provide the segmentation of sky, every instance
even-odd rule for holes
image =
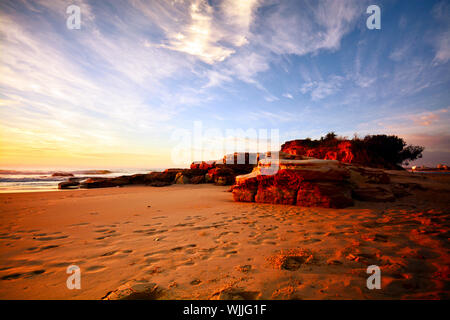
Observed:
[[[308,137],[317,138],[331,131],[341,136],[376,134],[394,134],[404,138],[407,143],[425,146],[424,158],[412,164],[433,165],[450,162],[450,1],[364,1],[275,1],[267,0],[181,1],[153,1],[1,0],[0,5],[0,166],[93,167],[167,167],[187,165],[193,160],[207,160],[220,155],[225,141],[254,141],[255,137],[241,139],[232,132],[255,130],[260,145]],[[367,29],[367,6],[376,4],[381,8],[381,29]],[[76,4],[80,9],[80,29],[68,29],[66,8]],[[265,137],[263,132],[278,133],[278,139]],[[196,130],[200,130],[201,144],[196,139]],[[189,153],[195,147],[201,152]]]

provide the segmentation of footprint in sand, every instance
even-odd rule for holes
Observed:
[[[173,251],[179,251],[184,249],[196,247],[198,245],[194,244],[188,244],[190,245],[175,247],[170,250]]]
[[[202,281],[198,279],[195,279],[191,281],[190,284],[193,285],[199,285]]]
[[[83,226],[91,224],[87,222],[80,222],[82,223],[73,224],[68,226],[70,227]]]
[[[115,233],[111,234],[110,234],[95,238],[95,240],[102,240],[112,237],[119,236],[119,234]]]
[[[68,236],[66,235],[61,235],[63,236],[58,236],[42,237],[33,237],[33,239],[40,241],[49,241],[63,239],[68,238]]]
[[[20,240],[21,238],[20,236],[14,235],[8,235],[2,234],[1,236],[0,234],[0,239],[16,240]]]
[[[153,219],[163,219],[168,217],[166,216],[157,216],[155,217],[151,218]]]
[[[305,244],[309,244],[316,243],[321,241],[321,239],[318,239],[312,238],[310,239],[302,240],[301,242]]]
[[[29,272],[23,273],[15,273],[7,275],[4,276],[0,278],[0,280],[12,280],[22,278],[31,278],[31,277],[45,273],[45,270],[41,269],[40,269]]]
[[[98,272],[103,270],[107,268],[106,267],[101,265],[93,265],[95,266],[91,266],[87,268],[86,269],[87,272]]]
[[[110,251],[105,253],[100,256],[103,257],[111,256],[117,253],[118,251],[116,250],[112,250],[114,251]]]

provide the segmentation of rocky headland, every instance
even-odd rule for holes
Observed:
[[[229,185],[235,201],[294,205],[309,207],[344,208],[354,204],[354,200],[380,202],[391,201],[409,194],[411,188],[421,188],[414,176],[403,169],[400,165],[406,159],[414,160],[422,155],[423,147],[409,146],[401,139],[394,136],[368,136],[363,139],[356,138],[352,140],[338,138],[331,133],[319,140],[304,139],[288,141],[281,146],[281,150],[276,155],[269,152],[264,154],[254,153],[236,153],[224,156],[221,161],[205,161],[193,162],[189,169],[174,168],[159,172],[154,172],[109,178],[92,177],[87,179],[71,178],[59,184],[59,189],[121,187],[127,185],[145,185],[159,187],[175,184],[194,184],[211,183],[222,186]]]

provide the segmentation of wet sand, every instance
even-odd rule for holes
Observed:
[[[157,299],[428,299],[449,298],[449,182],[440,176],[441,181],[429,181],[425,189],[391,203],[356,202],[354,207],[343,209],[305,208],[293,206],[233,202],[227,187],[208,185],[175,185],[158,188],[142,186],[71,191],[0,194],[0,299],[100,299],[120,286],[136,280],[155,284],[158,289]],[[367,266],[375,264],[381,268],[382,290],[370,290],[366,288]],[[68,290],[66,268],[73,263],[81,268],[81,290]]]

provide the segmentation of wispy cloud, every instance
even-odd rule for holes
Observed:
[[[305,94],[309,93],[313,101],[320,100],[334,94],[339,91],[341,87],[344,80],[345,79],[341,76],[334,75],[329,77],[328,81],[313,81],[305,83],[300,89],[301,93]]]
[[[284,1],[278,6],[267,10],[266,14],[262,15],[259,19],[264,20],[264,24],[261,24],[261,28],[257,29],[258,34],[254,36],[258,39],[260,45],[267,48],[271,51],[278,54],[289,54],[304,55],[310,53],[315,53],[321,50],[337,50],[344,35],[350,31],[361,14],[363,6],[363,1],[347,1]]]
[[[5,0],[0,3],[0,92],[1,157],[20,161],[29,150],[43,150],[42,157],[56,157],[58,153],[90,159],[102,154],[118,153],[143,160],[145,154],[151,154],[169,148],[168,136],[175,127],[187,127],[195,119],[232,126],[268,125],[299,135],[314,136],[341,127],[349,131],[397,131],[406,134],[435,134],[448,132],[448,116],[444,113],[450,99],[445,91],[450,81],[448,66],[450,56],[448,6],[446,1],[427,3],[413,10],[383,15],[383,26],[399,29],[374,32],[365,29],[365,9],[368,1],[349,0],[345,1],[289,1],[259,0],[185,1],[143,0],[102,2],[85,0],[73,1],[81,7],[82,21],[81,30],[68,30],[65,24],[67,0]]]
[[[434,59],[434,63],[445,63],[449,61],[450,57],[450,4],[446,1],[441,1],[435,5],[433,9],[433,15],[436,20],[441,24],[442,31],[441,31],[435,35],[434,40],[434,44],[436,52]]]

